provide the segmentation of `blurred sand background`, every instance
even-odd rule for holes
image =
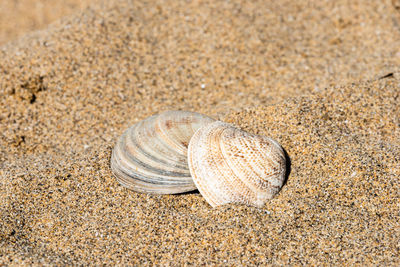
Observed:
[[[88,6],[88,4],[94,2],[94,0],[39,0],[35,1],[31,0],[5,0],[0,2],[0,45],[15,39],[28,32],[45,28],[49,23],[75,12],[78,12]]]
[[[0,132],[0,264],[12,265],[131,264],[196,265],[323,264],[398,265],[400,256],[400,107],[400,3],[396,1],[136,1],[121,0],[101,1],[25,1],[0,2]],[[166,109],[180,109],[200,112],[235,124],[251,132],[268,135],[279,141],[286,150],[291,160],[291,175],[279,195],[262,209],[233,205],[212,209],[198,193],[166,196],[139,194],[122,188],[110,173],[109,162],[112,148],[119,135],[133,123]]]

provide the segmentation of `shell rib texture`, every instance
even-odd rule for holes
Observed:
[[[189,145],[188,156],[188,162],[190,171],[193,179],[198,189],[207,202],[214,207],[229,203],[239,203],[258,207],[262,207],[266,201],[278,193],[284,183],[285,177],[286,163],[284,151],[278,143],[272,139],[264,136],[254,135],[234,127],[229,124],[217,121],[205,126],[198,130],[193,136]]]
[[[172,194],[186,192],[196,189],[189,171],[187,161],[187,148],[192,135],[201,127],[214,121],[214,119],[198,113],[182,111],[167,111],[160,114],[152,116],[134,125],[125,131],[119,139],[113,151],[111,159],[111,169],[119,182],[124,186],[138,192],[162,194]]]

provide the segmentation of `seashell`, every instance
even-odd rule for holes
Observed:
[[[138,192],[164,194],[173,194],[191,191],[196,189],[189,171],[187,161],[187,148],[191,137],[200,127],[214,121],[214,119],[198,113],[183,111],[167,111],[160,114],[152,116],[144,120],[137,123],[125,131],[119,139],[113,151],[111,159],[111,170],[121,185]]]
[[[285,179],[286,162],[284,152],[281,146],[273,139],[263,136],[248,133],[224,122],[216,121],[205,126],[198,130],[193,136],[190,142],[188,150],[188,162],[190,171],[195,184],[202,195],[206,200],[213,207],[229,203],[239,203],[258,207],[262,207],[266,201],[274,197],[280,191]]]

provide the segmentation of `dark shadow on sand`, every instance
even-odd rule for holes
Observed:
[[[198,189],[196,189],[191,191],[179,193],[173,194],[173,195],[177,196],[184,195],[199,194],[199,193]]]
[[[282,147],[282,148],[284,152],[286,163],[286,168],[285,179],[283,183],[282,187],[286,185],[288,179],[291,172],[291,160],[286,150]]]

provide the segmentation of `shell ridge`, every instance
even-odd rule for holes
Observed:
[[[219,141],[221,136],[225,129],[224,128],[216,127],[214,125],[213,129],[207,137],[210,145],[209,151],[212,151],[216,153],[209,153],[211,166],[209,166],[209,172],[213,170],[213,175],[209,178],[209,182],[213,181],[213,192],[216,199],[219,198],[219,202],[225,204],[235,201],[238,197],[236,191],[229,191],[230,185],[234,185],[235,174],[229,170],[226,160],[226,158],[219,156],[221,149],[221,145]],[[222,176],[224,171],[226,172],[230,172],[229,179],[225,181],[220,179],[216,179],[214,178]],[[213,167],[218,165],[224,168],[219,168]]]
[[[272,143],[271,140],[273,139],[262,136],[251,134],[246,132],[242,132],[243,134],[242,139],[239,135],[238,140],[243,142],[244,149],[247,149],[252,155],[247,156],[235,161],[232,167],[238,173],[238,177],[242,177],[245,183],[254,193],[254,197],[259,198],[271,199],[276,193],[282,185],[283,181],[283,176],[280,174],[284,173],[281,162],[284,161],[284,158],[281,147],[276,145],[278,142]],[[262,161],[253,160],[254,157]],[[261,153],[264,149],[265,153]]]
[[[204,178],[207,174],[207,173],[204,167],[203,168],[199,166],[200,161],[204,156],[208,148],[207,143],[203,141],[207,137],[202,133],[207,130],[213,125],[209,125],[199,129],[193,136],[189,144],[189,154],[188,152],[189,161],[188,161],[191,172],[194,182],[201,193],[206,199],[213,207],[217,206],[218,201],[215,201],[215,197],[209,192],[213,189],[205,183]],[[196,155],[196,157],[193,156]]]
[[[154,128],[156,117],[151,117],[142,122],[136,127],[131,127],[130,135],[130,139],[135,140],[136,145],[143,153],[145,157],[155,158],[155,162],[161,162],[165,164],[165,166],[172,165],[177,165],[186,170],[186,166],[185,162],[186,158],[170,148],[158,137]],[[154,151],[158,151],[158,153],[154,155]]]
[[[220,146],[218,138],[221,131],[220,126],[224,123],[217,121],[206,126],[198,130],[192,138],[189,145],[190,156],[192,164],[189,165],[193,179],[200,192],[212,206],[216,206],[233,202],[237,197],[234,192],[229,192],[227,184],[215,178],[221,176],[220,169],[213,167],[219,163],[223,163],[224,159],[218,156],[214,151],[220,149]],[[202,166],[198,165],[202,162]],[[224,192],[222,195],[220,191]],[[229,195],[228,197],[224,195]]]
[[[111,156],[111,169],[120,184],[135,191],[148,193],[171,194],[186,192],[196,189],[188,167],[187,146],[193,134],[202,126],[207,124],[213,119],[201,114],[191,112],[177,111],[169,111],[154,115],[135,124],[125,131],[118,140]]]
[[[149,153],[142,147],[138,145],[136,139],[132,140],[134,138],[132,137],[130,141],[131,143],[135,145],[135,147],[143,156],[147,157],[153,162],[159,162],[166,166],[172,166],[170,165],[168,161],[166,161],[159,157],[156,157],[150,153]],[[174,167],[184,170],[185,169],[183,165],[175,164],[176,165],[171,165]],[[131,156],[132,158],[134,157],[132,156]]]
[[[258,207],[262,207],[266,201],[278,193],[283,184],[285,173],[285,158],[283,150],[277,142],[270,141],[268,137],[252,134],[244,131],[229,124],[221,122],[214,122],[202,128],[195,133],[189,145],[189,168],[194,181],[200,192],[209,204],[210,203],[213,207],[229,203],[239,203]]]
[[[121,169],[124,170],[124,173],[130,175],[133,171],[139,172],[139,168],[143,167],[140,172],[144,175],[151,175],[150,178],[153,178],[154,174],[165,175],[169,174],[175,177],[186,177],[191,174],[187,171],[185,173],[173,172],[168,172],[153,168],[149,166],[144,163],[139,161],[134,158],[130,157],[130,153],[126,150],[126,146],[123,146],[123,141],[127,139],[129,134],[123,134],[115,149],[114,150],[115,154],[114,155],[116,159],[119,159],[118,162]]]
[[[187,112],[183,113],[178,111],[167,111],[160,114],[157,121],[157,125],[158,129],[170,146],[171,144],[183,154],[187,155],[188,145],[191,138],[194,134],[196,130],[200,128],[202,125],[207,124],[215,120],[207,116],[197,113],[191,112]],[[167,118],[174,118],[173,120]]]
[[[234,187],[238,195],[240,195],[240,199],[246,203],[250,203],[250,200],[254,200],[256,196],[255,192],[255,187],[250,183],[246,181],[243,177],[243,172],[238,170],[242,169],[252,168],[252,166],[248,164],[247,168],[243,167],[247,161],[246,157],[241,156],[236,156],[232,153],[232,146],[236,143],[237,140],[244,139],[247,137],[243,131],[231,125],[226,125],[226,130],[227,134],[222,139],[226,142],[221,142],[221,151],[226,159],[226,161],[235,176],[236,182]],[[236,152],[242,154],[243,152],[241,148],[236,145],[235,144]],[[241,160],[232,161],[237,157]],[[241,188],[243,190],[238,190]]]
[[[155,158],[143,151],[136,143],[136,141],[128,136],[126,141],[133,145],[141,152],[147,157],[151,159],[153,161],[148,162],[144,162],[142,159],[137,156],[135,157],[133,154],[133,150],[129,150],[124,149],[125,151],[126,157],[130,159],[128,160],[135,163],[141,167],[142,167],[150,171],[150,172],[154,172],[166,175],[181,176],[187,176],[189,172],[187,170],[175,165],[171,166],[173,168],[170,168],[167,162],[159,160],[159,158]],[[157,163],[157,162],[161,163],[162,167],[168,167],[170,170],[166,170],[162,170],[162,168],[158,167],[159,168],[151,166],[151,163]],[[175,169],[176,171],[171,170],[172,169]],[[135,155],[139,154],[141,153],[137,153]],[[181,171],[183,172],[178,172]]]
[[[134,172],[136,172],[152,180],[167,179],[171,179],[171,181],[173,177],[182,178],[184,178],[191,174],[189,172],[185,174],[186,173],[176,173],[163,171],[157,172],[152,172],[154,169],[141,169],[139,168],[147,166],[142,165],[136,161],[131,161],[127,162],[123,160],[121,160],[121,155],[126,157],[126,156],[123,152],[117,151],[116,152],[116,159],[120,159],[120,161],[118,165],[122,171],[130,176],[134,176]],[[138,163],[138,166],[133,164]],[[160,176],[154,176],[158,174]],[[171,174],[168,177],[167,174]],[[137,175],[135,176],[139,177],[141,176]]]

